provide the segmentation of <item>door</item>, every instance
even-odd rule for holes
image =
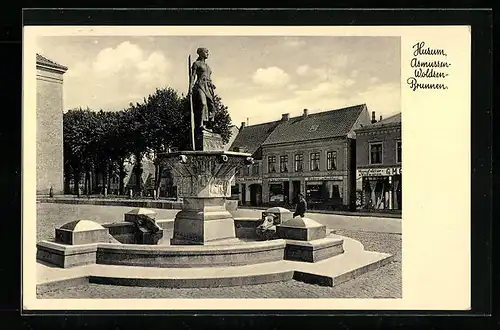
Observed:
[[[241,184],[241,194],[242,198],[241,203],[244,204],[246,203],[246,184]]]
[[[300,181],[293,181],[292,184],[292,204],[296,204],[298,201],[297,197],[300,192]]]
[[[250,197],[250,202],[252,206],[260,205],[261,203],[262,186],[259,184],[253,184],[251,185],[250,186],[250,192],[251,196]]]
[[[284,184],[283,195],[284,193],[284,204],[287,205],[290,203],[289,198],[290,187],[290,183],[289,181],[285,181]]]

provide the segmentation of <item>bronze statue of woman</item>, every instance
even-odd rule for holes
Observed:
[[[192,96],[193,102],[193,106],[195,130],[198,134],[203,130],[210,131],[213,127],[213,123],[215,111],[214,98],[214,91],[215,87],[211,80],[211,69],[206,62],[209,55],[208,49],[204,48],[197,48],[198,59],[192,64],[190,72],[190,84],[188,94],[188,96]]]

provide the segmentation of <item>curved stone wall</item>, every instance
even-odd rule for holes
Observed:
[[[286,241],[281,239],[261,242],[248,242],[243,244],[227,245],[173,246],[143,245],[127,244],[105,244],[99,246],[97,250],[97,264],[120,265],[148,267],[175,268],[215,267],[230,266],[238,266],[284,260]]]

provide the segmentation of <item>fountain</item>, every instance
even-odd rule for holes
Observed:
[[[42,241],[37,244],[38,286],[42,287],[70,279],[86,278],[89,282],[122,285],[179,287],[210,287],[255,284],[289,280],[293,279],[326,285],[335,285],[390,262],[393,256],[387,254],[365,251],[360,243],[349,238],[330,234],[325,226],[307,218],[293,217],[290,211],[282,208],[272,208],[265,211],[260,219],[235,219],[226,208],[226,200],[230,195],[231,182],[237,169],[253,163],[252,155],[245,153],[224,151],[221,136],[211,131],[209,127],[213,121],[206,111],[210,110],[211,94],[206,92],[204,99],[197,103],[193,101],[193,88],[205,92],[211,89],[210,70],[204,62],[197,60],[190,68],[190,74],[207,78],[205,87],[190,83],[189,93],[191,102],[193,150],[168,153],[159,156],[160,163],[172,171],[178,188],[178,195],[182,200],[182,208],[173,219],[156,219],[155,211],[139,208],[126,213],[122,222],[101,225],[89,220],[74,221],[57,228],[55,241]],[[206,58],[208,51],[199,49],[200,58]]]

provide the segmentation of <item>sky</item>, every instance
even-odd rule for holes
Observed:
[[[209,48],[210,55],[207,61],[212,70],[212,79],[216,87],[216,92],[228,108],[233,124],[239,126],[243,121],[253,125],[282,118],[281,114],[300,115],[305,108],[313,113],[366,103],[369,111],[375,111],[377,116],[387,117],[401,111],[400,37],[336,37],[232,36],[44,36],[37,38],[37,52],[54,61],[69,67],[64,76],[64,110],[78,107],[109,111],[123,110],[132,102],[140,102],[157,88],[170,87],[185,95],[188,87],[188,54],[194,61],[197,57],[196,50],[199,46]]]

